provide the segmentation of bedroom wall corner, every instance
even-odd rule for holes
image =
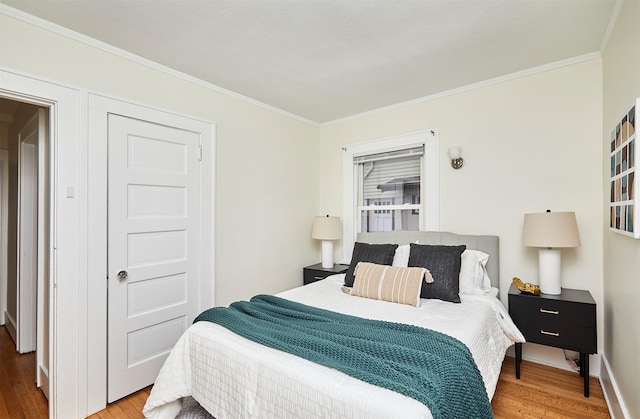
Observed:
[[[602,385],[615,418],[640,418],[640,400],[637,396],[640,392],[640,363],[637,352],[640,342],[640,323],[636,321],[640,314],[637,298],[640,293],[640,241],[609,230],[608,208],[609,204],[609,143],[610,133],[616,123],[633,105],[640,94],[640,4],[635,1],[622,1],[611,35],[603,51],[603,112],[602,153],[603,215],[602,226],[604,237],[603,245],[604,273],[603,277],[604,297],[604,333],[602,337],[604,347]]]

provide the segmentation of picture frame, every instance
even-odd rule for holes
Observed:
[[[609,139],[610,143],[610,180],[609,189],[610,203],[609,226],[612,231],[638,239],[640,235],[640,209],[638,203],[638,196],[640,192],[640,186],[637,177],[637,169],[640,164],[637,147],[638,142],[635,128],[640,107],[640,99],[636,99],[635,103],[631,108],[616,124],[612,131]]]

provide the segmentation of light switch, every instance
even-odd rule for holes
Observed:
[[[74,198],[75,196],[75,188],[72,186],[68,186],[66,189],[66,197],[69,198]]]

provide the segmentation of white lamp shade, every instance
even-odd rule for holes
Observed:
[[[457,159],[461,157],[461,146],[454,146],[448,148],[448,152],[450,159]]]
[[[320,216],[316,217],[314,221],[312,231],[312,238],[320,240],[339,240],[342,236],[342,229],[341,225],[340,218],[326,215],[328,216]]]
[[[581,244],[574,212],[545,212],[543,213],[535,213],[525,214],[523,232],[523,245],[529,247],[554,248],[558,248],[579,247]]]

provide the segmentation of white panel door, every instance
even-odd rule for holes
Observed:
[[[39,218],[44,216],[43,202],[38,191],[46,185],[39,185],[39,177],[43,168],[39,156],[45,142],[45,111],[39,109],[19,131],[19,172],[18,187],[19,191],[18,204],[18,287],[17,312],[17,327],[18,343],[17,348],[20,353],[32,352],[37,349],[40,351],[37,356],[39,362],[43,351],[43,347],[37,348],[38,332],[38,322],[37,315],[42,313],[43,307],[38,307],[38,293],[42,291],[44,276],[44,269],[39,252],[47,250],[40,246],[38,233],[39,227]],[[45,324],[39,324],[41,331]]]
[[[37,322],[36,318],[37,302],[37,253],[38,249],[37,242],[38,176],[38,150],[36,145],[23,142],[20,145],[19,172],[19,187],[18,276],[17,323],[18,344],[17,348],[20,353],[27,353],[36,350],[36,332]]]
[[[153,383],[159,370],[176,341],[198,313],[198,296],[200,256],[199,241],[199,134],[193,132],[111,114],[108,117],[108,402],[114,401]]]
[[[6,293],[7,287],[7,246],[8,224],[7,220],[8,208],[8,151],[0,148],[0,326],[5,325],[5,316],[7,301],[7,297]]]

